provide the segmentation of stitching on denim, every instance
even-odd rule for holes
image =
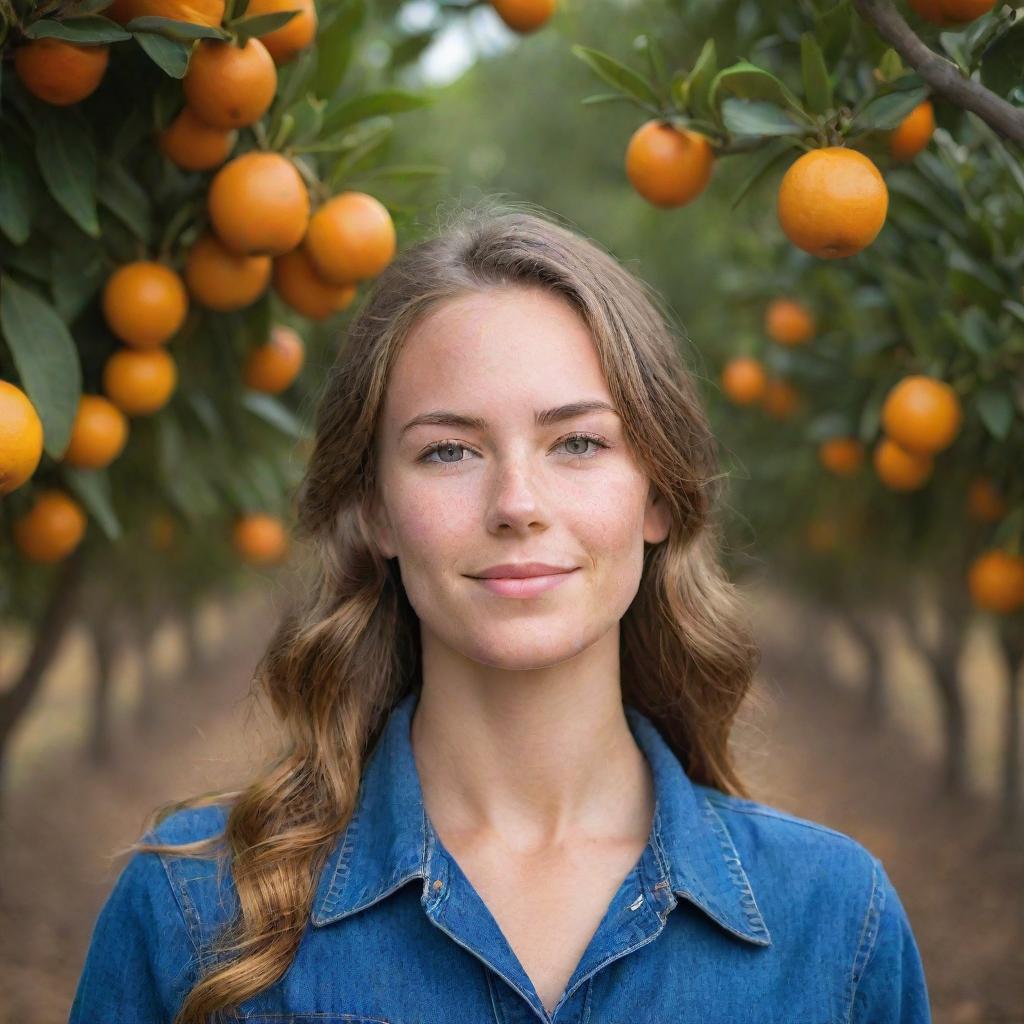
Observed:
[[[881,863],[872,855],[872,887],[868,905],[862,925],[858,945],[851,968],[848,984],[849,1001],[845,1020],[852,1023],[854,1006],[857,989],[876,946],[881,911],[884,904],[884,895],[879,884]],[[881,893],[881,902],[875,898]]]
[[[850,835],[817,823],[805,820],[771,808],[766,808],[749,801],[741,801],[737,798],[725,798],[704,794],[705,800],[724,809],[746,814],[771,818],[800,826],[829,835],[837,836],[857,845],[861,845]]]
[[[741,891],[741,901],[744,906],[744,913],[752,930],[770,939],[770,935],[757,904],[746,874],[743,868],[735,846],[724,822],[715,810],[710,800],[705,796],[703,806],[704,813],[718,836],[723,852],[723,857],[734,883]]]
[[[197,958],[201,958],[200,929],[200,923],[198,915],[188,898],[187,892],[183,883],[175,877],[165,854],[157,853],[165,877],[185,926],[185,930],[196,954]],[[143,842],[151,842],[155,844],[162,842],[154,830],[143,836]]]
[[[343,881],[347,881],[350,856],[354,847],[352,840],[353,834],[358,832],[360,813],[358,810],[353,816],[346,827],[342,841],[342,846],[324,905],[321,910],[321,916],[332,913],[340,897],[343,885],[339,885],[339,876],[344,868],[345,872]]]

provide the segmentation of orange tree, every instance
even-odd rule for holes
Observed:
[[[780,571],[804,590],[828,601],[864,648],[869,668],[869,712],[880,712],[882,655],[875,611],[885,606],[900,617],[931,671],[946,738],[945,789],[959,789],[967,779],[965,710],[957,664],[974,611],[994,624],[1007,661],[1002,800],[1006,821],[1019,819],[1021,790],[1020,677],[1024,659],[1024,295],[1021,291],[1024,115],[1024,12],[1000,5],[951,0],[902,8],[883,0],[821,0],[794,4],[668,5],[664,23],[635,39],[632,57],[575,45],[572,50],[613,90],[584,98],[582,103],[631,102],[642,112],[622,155],[623,182],[664,213],[728,191],[721,300],[689,320],[720,370],[714,409],[727,450],[734,455],[732,503]]]
[[[318,7],[310,0],[133,0],[34,3],[0,2],[2,54],[0,125],[0,605],[5,624],[20,623],[32,635],[27,654],[0,696],[0,763],[14,727],[28,708],[69,623],[83,617],[98,630],[159,603],[187,616],[202,595],[233,587],[240,561],[269,569],[287,558],[290,499],[299,478],[317,386],[333,357],[332,325],[357,299],[361,286],[388,264],[439,168],[386,161],[397,114],[425,106],[433,95],[396,87],[397,75],[429,42],[435,30],[406,33],[387,3],[369,17],[364,0],[341,0]],[[101,706],[95,730],[106,733]]]

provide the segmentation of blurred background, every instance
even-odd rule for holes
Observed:
[[[1021,693],[1024,656],[1024,117],[1022,12],[1012,6],[952,0],[906,4],[500,0],[468,3],[263,0],[0,5],[4,28],[0,141],[0,1020],[30,1024],[66,1020],[97,912],[155,804],[247,781],[276,742],[273,720],[250,696],[251,675],[294,585],[293,505],[322,383],[368,284],[392,251],[433,232],[449,211],[493,193],[540,206],[595,240],[660,293],[709,410],[728,482],[721,513],[728,569],[749,602],[763,656],[754,703],[740,715],[733,745],[754,798],[852,835],[880,857],[903,899],[923,956],[935,1020],[941,1024],[1024,1023],[1024,814]],[[347,236],[359,273],[334,272],[303,240],[308,217],[298,205],[262,206],[265,167],[241,158],[258,152],[282,161],[336,225],[361,201],[363,237]],[[218,113],[223,74],[203,53],[226,34],[266,42],[240,113]],[[908,39],[924,41],[969,88],[957,102],[906,58]],[[823,176],[805,172],[809,155],[834,155]]]

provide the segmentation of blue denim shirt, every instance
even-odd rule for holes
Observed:
[[[928,1024],[930,1012],[922,964],[905,910],[880,861],[855,840],[830,828],[692,782],[652,721],[626,704],[628,723],[652,770],[657,806],[647,846],[617,890],[551,1015],[485,903],[437,836],[425,812],[409,733],[418,690],[397,703],[364,769],[357,810],[326,862],[295,961],[276,983],[239,1005],[240,1016],[266,1024],[528,1024],[624,1024]],[[232,915],[238,902],[228,870],[218,881],[214,860],[135,853],[126,864],[98,917],[70,1015],[71,1024],[170,1022],[196,978],[200,952]],[[207,807],[177,811],[144,837],[174,844],[206,837],[223,829],[226,809]]]

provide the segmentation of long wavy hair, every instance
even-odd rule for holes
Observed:
[[[488,197],[466,209],[455,209],[435,236],[404,249],[372,283],[332,367],[318,405],[313,449],[297,496],[297,536],[309,546],[313,585],[305,584],[281,620],[253,675],[252,692],[268,699],[281,728],[280,752],[245,789],[207,793],[161,805],[149,815],[149,829],[179,809],[221,804],[229,810],[222,833],[182,846],[139,842],[128,849],[184,857],[216,857],[220,871],[230,867],[240,910],[217,937],[209,953],[212,966],[188,993],[172,1024],[208,1024],[280,979],[295,957],[325,860],[354,812],[362,771],[396,702],[421,684],[419,626],[393,561],[381,556],[367,527],[375,494],[374,438],[391,369],[412,326],[442,303],[475,290],[540,286],[564,298],[586,322],[631,446],[671,512],[671,531],[662,543],[645,545],[640,589],[621,622],[620,674],[624,700],[652,719],[693,781],[747,799],[728,747],[735,714],[748,696],[760,656],[744,603],[720,564],[721,526],[714,514],[723,484],[716,445],[694,379],[684,362],[670,316],[657,293],[626,270],[611,254],[532,204]]]

